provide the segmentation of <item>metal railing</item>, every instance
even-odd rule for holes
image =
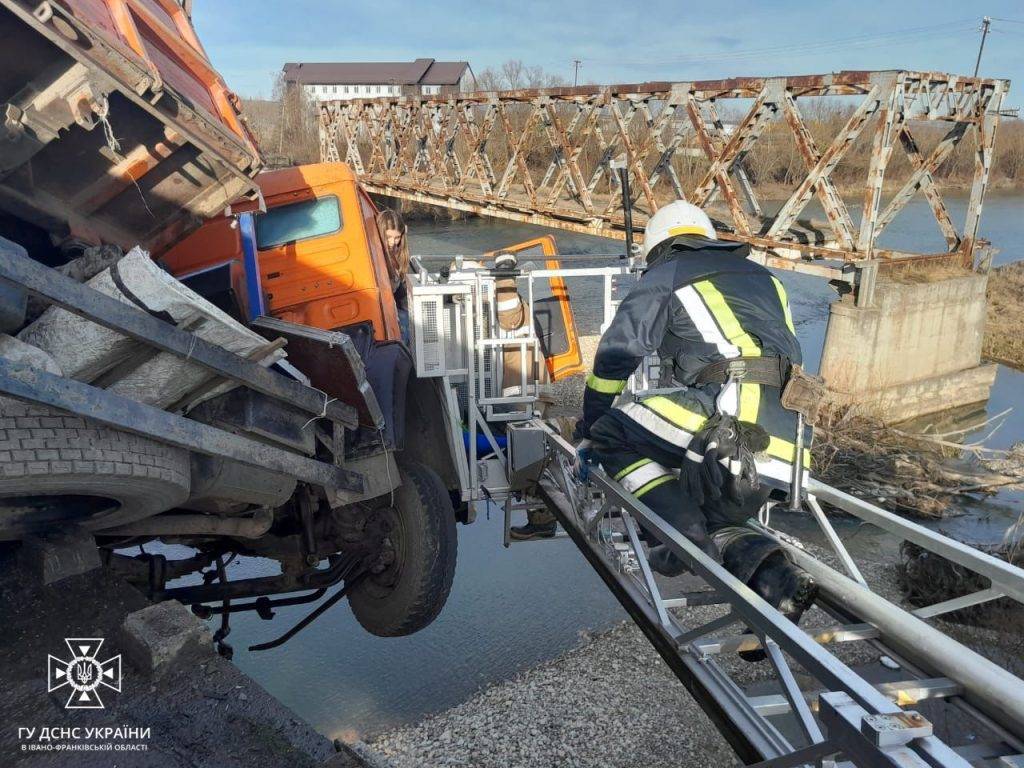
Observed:
[[[550,510],[601,578],[744,761],[756,765],[969,766],[979,758],[1006,759],[1000,766],[1024,759],[1024,681],[948,636],[933,620],[961,609],[1005,597],[1024,603],[1024,571],[808,477],[797,506],[817,523],[836,568],[811,555],[799,540],[772,526],[766,513],[753,526],[779,542],[818,581],[817,605],[833,623],[807,631],[796,626],[602,471],[594,467],[582,483],[574,466],[575,448],[515,398],[516,417],[510,420],[493,408],[501,404],[500,396],[480,397],[480,340],[493,341],[493,272],[487,268],[470,269],[452,283],[442,282],[418,265],[419,281],[412,289],[414,346],[443,343],[436,329],[453,329],[469,352],[441,371],[452,413],[459,412],[469,434],[465,462],[460,468],[464,499],[483,499],[504,506],[506,546],[514,513],[540,507]],[[822,509],[822,502],[954,562],[990,580],[991,587],[909,612],[873,590]],[[636,273],[629,263],[612,267],[520,271],[516,276],[532,316],[535,280],[553,277],[602,279],[605,323],[615,314],[617,288],[626,288]],[[941,698],[989,736],[985,744],[950,745],[937,737],[931,722],[905,706]],[[906,679],[875,685],[835,656],[828,646],[851,642],[870,643],[906,670]],[[701,588],[670,596],[652,572],[641,530],[670,548],[700,581]],[[757,649],[764,650],[781,693],[751,696],[731,677],[724,655]],[[625,398],[649,392],[658,361],[650,360],[631,380]],[[429,339],[423,335],[422,301],[433,299],[450,314],[448,322],[432,322]],[[772,719],[781,714],[793,718],[800,738],[789,738]],[[695,620],[689,609],[709,605],[722,607],[717,618]],[[483,458],[477,452],[477,433],[484,435],[488,448]],[[791,490],[784,483],[763,477],[780,492]],[[489,368],[496,376],[504,366],[495,358]],[[462,300],[444,302],[456,293]]]

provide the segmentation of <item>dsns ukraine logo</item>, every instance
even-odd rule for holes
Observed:
[[[99,651],[104,642],[104,638],[66,638],[65,642],[70,650],[72,658],[68,662],[48,654],[48,692],[53,692],[66,686],[70,686],[70,695],[65,705],[66,709],[103,709],[104,705],[99,694],[99,687],[104,686],[117,692],[121,692],[121,654],[100,662],[98,658]]]

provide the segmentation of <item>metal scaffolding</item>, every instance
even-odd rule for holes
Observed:
[[[744,763],[762,768],[885,766],[968,768],[999,768],[1024,765],[1024,680],[951,637],[943,621],[964,608],[1003,599],[1024,603],[1024,570],[807,476],[796,488],[798,507],[819,529],[821,546],[807,548],[797,537],[799,515],[770,512],[795,487],[763,475],[777,495],[748,526],[777,540],[819,584],[814,619],[803,628],[792,623],[596,465],[582,478],[574,447],[540,417],[537,386],[527,386],[527,349],[539,344],[536,327],[502,332],[495,305],[497,271],[449,258],[457,267],[444,278],[428,272],[415,257],[410,312],[418,375],[439,378],[448,398],[454,439],[465,429],[467,454],[457,467],[464,498],[503,506],[506,547],[514,515],[542,507],[553,513],[568,536]],[[875,590],[825,513],[824,504],[915,545],[989,581],[987,587],[920,608],[908,609]],[[603,320],[609,321],[616,308],[615,294],[636,279],[635,265],[610,267],[505,270],[499,276],[515,278],[530,317],[543,284],[555,277],[568,282],[601,280],[604,286]],[[850,643],[867,645],[900,673],[881,684],[839,658]],[[753,694],[737,678],[730,656],[760,649],[766,654],[765,677],[773,687]],[[691,571],[684,577],[656,579],[648,559],[652,545],[665,544]],[[659,361],[653,356],[646,359],[620,396],[627,400],[655,392]],[[966,738],[945,726],[948,712],[967,725]],[[506,371],[502,351],[518,350],[519,370]]]
[[[615,166],[625,164],[633,180],[635,222],[641,227],[652,210],[675,198],[710,208],[721,238],[751,243],[757,257],[772,266],[815,274],[855,284],[862,265],[936,257],[973,266],[999,111],[1010,82],[930,72],[843,72],[825,75],[651,83],[320,102],[321,160],[349,162],[371,192],[487,215],[604,236],[622,237],[624,214]],[[878,248],[878,237],[919,190],[925,196],[948,249],[936,254]],[[969,134],[975,143],[973,181],[962,226],[956,226],[932,175]],[[762,204],[756,187],[772,179],[758,179],[748,161],[760,142],[768,152],[793,150],[799,157],[800,170],[784,182],[787,197],[777,210]],[[837,171],[858,144],[870,146],[865,179],[855,193],[862,198],[859,215],[838,192]],[[924,122],[946,126],[927,152],[921,149]],[[802,218],[815,196],[825,219],[820,222]],[[893,180],[895,148],[899,147],[908,159],[899,168],[905,180]],[[838,121],[808,120],[825,110],[841,117]],[[883,207],[883,185],[893,188],[897,190]],[[824,144],[821,134],[826,125],[837,125]]]

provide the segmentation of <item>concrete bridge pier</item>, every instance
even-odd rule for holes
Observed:
[[[896,422],[965,405],[987,401],[998,366],[980,362],[986,311],[987,274],[972,273],[946,279],[917,282],[902,282],[879,278],[869,306],[856,306],[851,294],[832,304],[820,369],[836,403],[869,405],[887,422]]]

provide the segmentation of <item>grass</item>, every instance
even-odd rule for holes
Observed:
[[[988,304],[983,353],[986,358],[1024,370],[1024,262],[1018,262],[993,269],[988,284]]]
[[[972,275],[971,271],[961,266],[939,261],[941,262],[924,262],[910,263],[906,265],[894,265],[888,268],[885,273],[885,279],[891,282],[910,284],[931,283]]]

